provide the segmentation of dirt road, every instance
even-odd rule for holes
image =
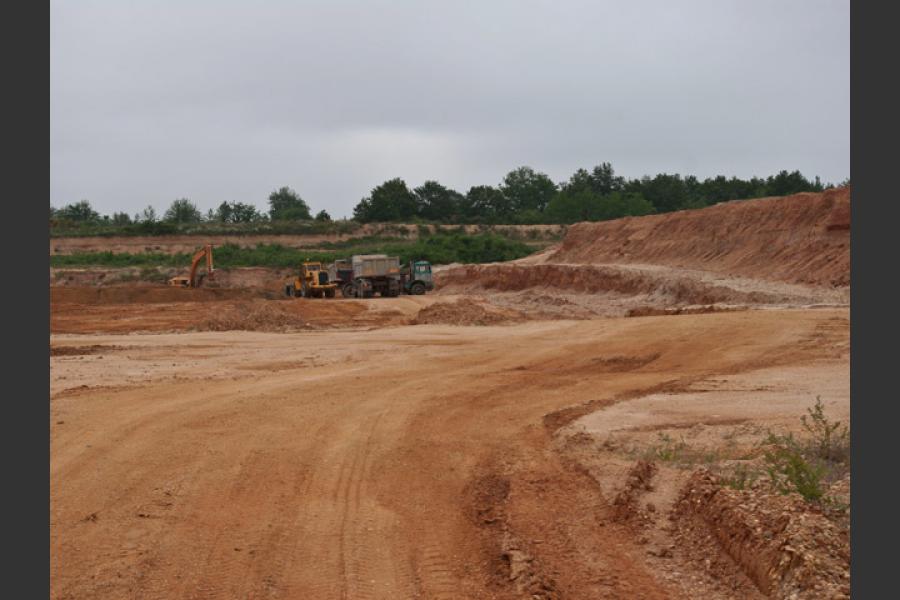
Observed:
[[[555,432],[590,412],[652,392],[673,391],[712,377],[794,365],[827,371],[847,348],[849,310],[843,309],[753,311],[645,318],[531,322],[495,327],[405,326],[369,331],[316,331],[288,334],[241,332],[128,335],[54,335],[51,339],[51,597],[67,598],[688,598],[697,590],[688,578],[668,577],[652,566],[631,531],[610,517],[610,493],[555,448]],[[708,597],[746,597],[745,592],[709,589]]]

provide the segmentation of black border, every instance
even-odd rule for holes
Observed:
[[[896,384],[885,377],[896,355],[888,327],[889,314],[898,310],[892,294],[898,251],[893,243],[898,239],[897,186],[887,181],[897,173],[896,140],[887,126],[892,115],[895,121],[898,103],[890,63],[897,54],[896,23],[887,3],[851,3],[851,176],[853,197],[851,241],[851,270],[852,276],[851,307],[851,398],[852,443],[851,462],[853,475],[851,518],[851,586],[855,598],[878,598],[894,596],[896,587],[896,496],[894,490],[898,470],[896,441],[898,436],[897,397]]]
[[[26,598],[48,597],[50,593],[49,503],[50,499],[49,466],[49,330],[49,241],[47,200],[36,198],[36,188],[45,175],[49,193],[49,142],[49,80],[42,71],[49,63],[49,4],[27,3],[7,12],[3,51],[6,74],[3,95],[7,129],[12,135],[6,139],[5,201],[6,213],[3,241],[6,257],[3,289],[5,358],[3,374],[10,379],[4,386],[3,400],[6,435],[1,437],[7,472],[13,476],[4,478],[4,512],[7,524],[4,596]]]

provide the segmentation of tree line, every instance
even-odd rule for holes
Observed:
[[[749,179],[721,176],[701,180],[694,176],[664,173],[631,179],[616,175],[611,163],[604,162],[590,170],[579,168],[567,181],[557,184],[550,177],[525,165],[508,172],[499,185],[476,185],[463,194],[431,179],[412,189],[400,178],[391,179],[377,186],[354,207],[353,220],[360,222],[415,222],[511,224],[568,223],[603,220],[704,207],[724,201],[822,191],[834,185],[822,183],[818,176],[810,181],[798,171],[783,170],[767,178],[753,177]],[[109,223],[115,226],[199,223],[259,223],[267,221],[331,221],[331,216],[323,209],[313,216],[307,203],[290,187],[282,187],[269,194],[267,212],[261,212],[252,204],[225,202],[204,214],[187,198],[176,199],[160,217],[151,205],[133,216],[123,212],[100,216],[85,199],[50,211],[50,220],[77,223]],[[839,185],[850,185],[849,178]]]
[[[321,210],[313,218],[308,204],[290,187],[283,187],[272,192],[268,198],[269,209],[267,213],[260,212],[255,205],[239,202],[222,202],[215,210],[211,209],[204,215],[192,201],[186,198],[176,199],[162,215],[158,215],[152,204],[132,217],[126,212],[116,212],[111,216],[98,214],[87,199],[56,209],[51,205],[50,210],[50,221],[68,221],[78,223],[109,223],[123,226],[141,223],[149,224],[160,223],[183,224],[207,222],[218,223],[257,223],[265,221],[331,221],[331,217],[326,210]]]
[[[387,221],[408,222],[417,219],[450,223],[516,223],[527,224],[550,223],[566,224],[581,221],[595,221],[705,207],[723,201],[787,195],[802,192],[817,192],[835,186],[823,184],[818,176],[810,181],[798,171],[782,171],[766,178],[755,177],[748,179],[720,176],[700,180],[696,177],[665,173],[632,179],[617,176],[611,164],[604,162],[590,170],[580,168],[566,181],[556,185],[547,175],[525,166],[510,171],[497,186],[482,185],[471,187],[465,195],[431,180],[411,190],[401,178],[391,179],[376,187],[354,208],[354,219],[362,223]],[[839,185],[850,185],[849,178]]]

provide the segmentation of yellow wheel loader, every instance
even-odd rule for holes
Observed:
[[[298,275],[288,278],[285,282],[285,295],[291,297],[301,297],[308,298],[312,297],[329,298],[334,298],[338,286],[337,282],[330,282],[327,270],[323,269],[321,262],[307,261],[301,264]]]

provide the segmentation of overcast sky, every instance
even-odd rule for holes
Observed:
[[[269,192],[285,184],[297,190],[315,211],[325,208],[335,217],[351,216],[353,206],[375,186],[389,178],[403,177],[411,187],[433,178],[464,193],[471,185],[496,184],[514,167],[527,164],[561,182],[576,169],[611,161],[618,174],[630,177],[667,172],[748,177],[795,169],[837,183],[850,175],[849,0],[726,1],[545,1],[433,2],[323,1],[52,1],[50,29],[50,203],[56,207],[86,198],[102,213],[124,210],[132,214],[151,204],[161,212],[176,198],[189,197],[204,211],[226,200],[250,202],[265,209]]]

